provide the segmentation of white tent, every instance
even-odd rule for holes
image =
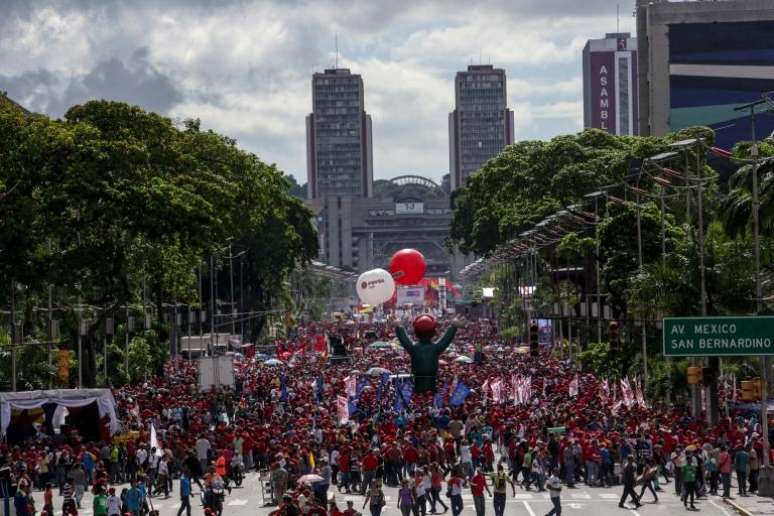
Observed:
[[[58,404],[54,417],[55,420],[65,418],[63,412],[69,407],[83,407],[96,402],[100,419],[107,415],[110,420],[110,431],[112,435],[119,431],[119,424],[116,413],[116,405],[111,389],[59,389],[55,390],[17,392],[0,392],[0,435],[4,435],[10,423],[13,409],[26,410],[37,408],[49,403]]]

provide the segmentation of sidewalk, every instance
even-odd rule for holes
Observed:
[[[741,496],[732,492],[733,499],[723,499],[726,504],[745,516],[756,515],[774,515],[774,499],[767,497],[763,497],[753,494],[745,496]]]

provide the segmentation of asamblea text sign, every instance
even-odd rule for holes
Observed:
[[[727,356],[750,355],[774,355],[774,316],[732,316],[728,317],[684,317],[664,318],[663,323],[663,347],[665,356]]]

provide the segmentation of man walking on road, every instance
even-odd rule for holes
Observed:
[[[507,490],[507,485],[510,484],[515,497],[515,485],[508,475],[504,471],[503,463],[502,462],[497,465],[497,473],[491,474],[491,477],[493,485],[493,501],[495,516],[503,516],[505,510]]]
[[[191,516],[190,498],[192,489],[190,477],[188,472],[184,470],[180,478],[180,491],[181,505],[176,516],[181,516],[181,515],[185,509],[187,516]]]
[[[630,454],[627,458],[627,462],[623,472],[623,480],[624,490],[619,503],[619,508],[626,508],[624,504],[630,495],[636,507],[634,508],[639,508],[641,505],[634,489],[636,481],[636,467],[634,463],[634,457]]]
[[[558,476],[558,469],[553,469],[549,478],[546,482],[545,487],[548,489],[550,498],[553,505],[552,510],[547,513],[546,516],[561,516],[561,503],[560,498],[562,487],[562,483]]]
[[[485,516],[485,506],[484,489],[491,497],[491,493],[487,485],[486,478],[483,474],[480,466],[477,467],[474,475],[470,482],[471,486],[471,491],[473,498],[476,516]]]

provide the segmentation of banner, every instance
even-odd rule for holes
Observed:
[[[337,408],[337,412],[339,425],[343,425],[349,422],[349,412],[348,401],[346,397],[342,396],[337,396],[336,404]]]
[[[641,382],[639,378],[637,378],[635,384],[636,385],[635,390],[635,396],[637,404],[643,409],[648,408],[645,401]]]
[[[491,383],[490,387],[492,391],[493,403],[502,403],[502,391],[503,383],[501,379],[497,379],[497,380]]]
[[[397,306],[410,305],[424,305],[425,287],[397,287]]]
[[[345,393],[350,397],[353,397],[357,395],[357,379],[353,376],[347,376],[344,380]]]
[[[577,397],[579,392],[579,377],[577,373],[574,378],[570,382],[568,388],[568,392],[570,397]]]
[[[462,380],[459,380],[456,385],[450,397],[449,404],[453,407],[459,406],[463,404],[470,393],[470,389],[466,386]]]
[[[622,393],[623,402],[627,409],[629,409],[633,406],[635,401],[633,392],[629,382],[628,378],[620,380],[620,384]]]

